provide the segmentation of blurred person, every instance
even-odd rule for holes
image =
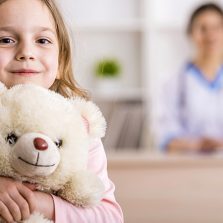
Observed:
[[[184,68],[176,78],[172,78],[162,90],[164,94],[159,98],[164,101],[157,111],[158,122],[156,126],[159,146],[162,150],[169,152],[194,153],[223,151],[223,11],[220,6],[212,3],[208,3],[200,6],[193,12],[189,20],[187,31],[189,37],[193,44],[194,50],[194,55],[190,62],[188,62]]]

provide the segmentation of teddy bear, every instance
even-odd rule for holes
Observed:
[[[79,207],[89,207],[98,204],[103,197],[104,189],[104,185],[97,175],[87,169],[88,154],[90,145],[96,140],[104,136],[106,128],[106,122],[99,108],[92,102],[76,97],[70,98],[66,98],[55,92],[41,87],[29,84],[23,84],[14,86],[8,89],[0,82],[0,176],[10,177],[19,181],[32,183],[37,185],[38,190],[55,194]],[[39,213],[33,213],[29,219],[22,222],[25,223],[53,223],[47,219]]]

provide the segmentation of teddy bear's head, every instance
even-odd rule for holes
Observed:
[[[0,87],[0,175],[10,176],[17,179],[34,183],[38,182],[44,186],[56,190],[65,183],[68,177],[72,174],[87,167],[88,150],[90,145],[95,138],[103,137],[105,132],[105,121],[99,109],[91,102],[78,98],[67,99],[60,95],[52,91],[36,86],[35,85],[17,85],[7,90],[2,84]]]

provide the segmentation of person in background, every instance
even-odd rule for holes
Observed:
[[[183,70],[177,77],[170,80],[163,89],[164,94],[160,95],[160,100],[164,100],[157,111],[157,133],[158,143],[161,149],[168,152],[190,153],[215,152],[223,150],[223,11],[220,6],[213,3],[208,3],[200,6],[193,12],[189,20],[187,31],[188,35],[192,42],[194,47],[194,56],[186,65]]]
[[[86,92],[79,88],[74,79],[72,68],[71,45],[66,27],[54,0],[0,0],[0,81],[9,88],[15,85],[31,83],[57,92],[66,97],[78,96],[83,98],[87,98]],[[20,222],[29,218],[30,214],[35,211],[42,213],[44,216],[56,223],[123,223],[123,216],[121,208],[115,199],[114,193],[115,187],[108,177],[106,155],[101,141],[99,138],[93,142],[89,149],[88,158],[88,169],[96,174],[102,181],[105,187],[104,195],[100,204],[96,206],[85,208],[76,206],[57,196],[36,190],[35,185],[24,183],[8,178],[0,176],[0,216],[7,222]]]

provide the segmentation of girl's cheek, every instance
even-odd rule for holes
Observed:
[[[52,73],[57,73],[58,72],[59,62],[58,64],[58,59],[55,55],[55,57],[50,57],[52,58],[48,60],[48,64],[49,68],[50,69],[54,72]]]
[[[0,64],[2,65],[6,65],[12,62],[14,58],[13,54],[4,50],[1,50],[0,48]]]
[[[4,70],[2,69],[6,68],[6,66],[7,62],[6,62],[5,58],[0,56],[0,70]]]

